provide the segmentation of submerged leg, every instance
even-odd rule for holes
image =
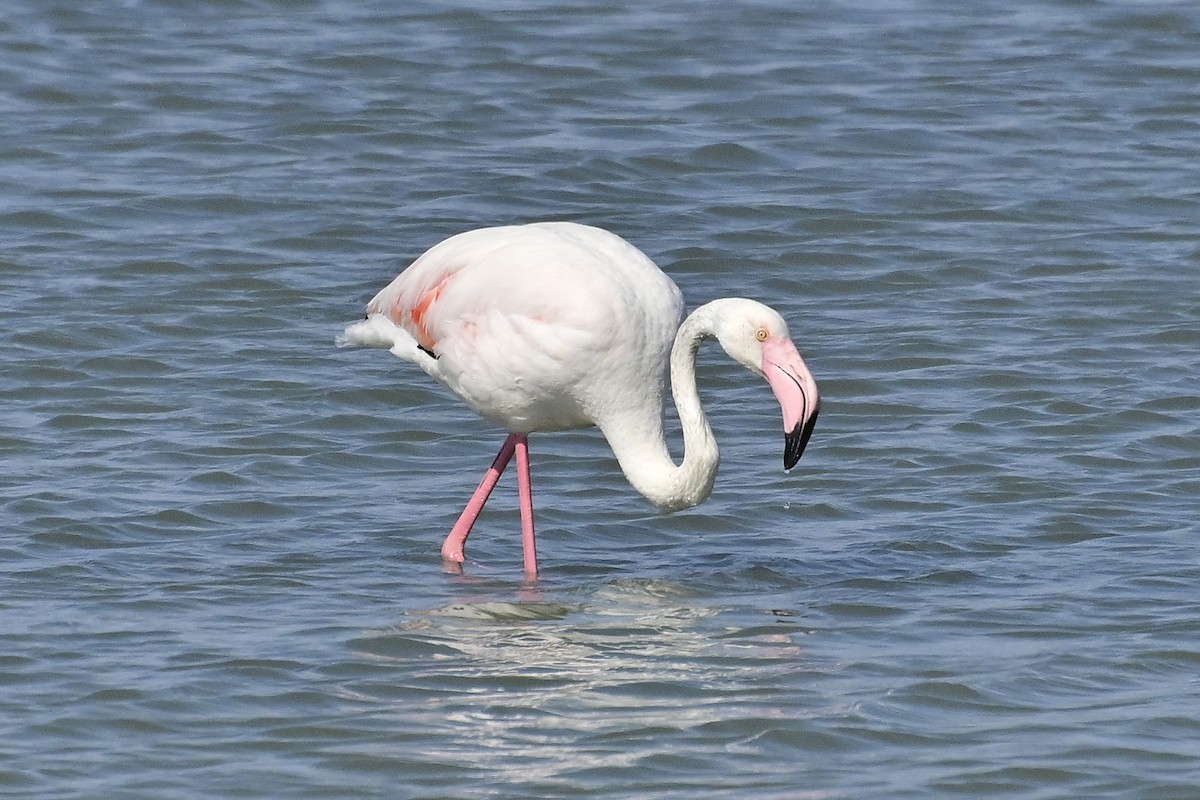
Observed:
[[[517,463],[522,531],[524,570],[527,579],[535,578],[538,574],[530,471],[527,436],[521,435],[517,440],[515,449]]]
[[[441,551],[444,561],[460,564],[465,560],[465,542],[474,524],[512,456],[518,440],[524,441],[525,437],[510,433],[488,471],[444,542]]]

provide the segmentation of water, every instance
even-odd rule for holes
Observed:
[[[1076,797],[1193,798],[1200,783],[1200,436],[1200,191],[1200,15],[1191,3],[614,3],[222,2],[11,2],[0,25],[0,408],[0,785],[9,798],[417,797],[776,798]],[[767,388],[709,349],[701,357],[702,390],[724,452],[714,497],[693,511],[661,517],[630,490],[594,431],[533,439],[543,579],[523,586],[514,484],[507,475],[472,540],[465,577],[443,575],[437,547],[503,437],[386,353],[337,351],[333,336],[406,261],[444,236],[478,225],[547,218],[582,220],[620,232],[665,266],[694,304],[738,293],[774,303],[787,317],[826,398],[818,429],[797,470],[781,473],[779,415]]]

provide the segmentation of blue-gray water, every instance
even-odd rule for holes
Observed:
[[[15,2],[0,23],[0,793],[13,798],[739,798],[1197,798],[1200,782],[1200,15],[1193,2],[846,3],[527,0],[520,2]],[[412,256],[466,227],[550,217],[601,224],[635,242],[673,274],[692,306],[721,295],[749,295],[780,308],[824,391],[824,410],[805,459],[784,475],[779,412],[766,386],[710,349],[701,358],[703,392],[724,453],[714,497],[692,511],[661,517],[627,486],[594,431],[533,437],[543,580],[522,586],[515,481],[507,475],[472,539],[465,577],[443,575],[437,548],[502,438],[409,366],[379,351],[337,351],[333,337]]]

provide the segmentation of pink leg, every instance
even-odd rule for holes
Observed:
[[[524,571],[527,579],[535,579],[538,573],[529,458],[527,436],[521,435],[517,440],[515,450],[517,462],[522,532]]]
[[[465,560],[465,542],[474,524],[512,456],[518,440],[524,442],[525,437],[517,434],[509,434],[493,463],[444,542],[441,550],[443,558],[448,562],[460,564]]]

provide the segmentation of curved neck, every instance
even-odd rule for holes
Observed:
[[[718,469],[719,451],[700,401],[696,383],[695,362],[701,341],[714,334],[707,306],[702,306],[686,318],[676,334],[670,357],[671,389],[684,437],[684,456],[681,464],[676,465],[670,455],[662,429],[661,396],[653,409],[635,419],[627,418],[602,427],[626,477],[636,490],[664,511],[673,511],[697,505],[709,496]]]

